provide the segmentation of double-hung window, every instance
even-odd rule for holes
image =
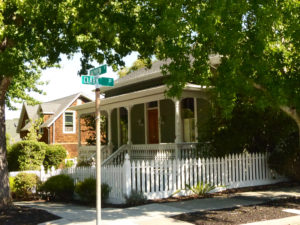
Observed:
[[[64,133],[75,133],[75,112],[73,111],[66,111],[64,114],[64,120],[63,129]]]

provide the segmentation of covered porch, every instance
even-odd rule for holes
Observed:
[[[210,105],[208,98],[207,89],[197,85],[188,84],[184,89],[180,99],[175,99],[167,98],[165,94],[167,89],[165,85],[128,93],[116,96],[101,99],[100,107],[102,119],[102,137],[101,158],[103,164],[120,163],[124,160],[125,153],[129,153],[131,159],[163,159],[195,157],[200,148],[207,148],[206,144],[198,144],[198,138],[204,130],[208,118],[210,113]],[[88,145],[86,141],[87,133],[87,128],[83,118],[96,112],[94,103],[89,103],[71,108],[77,111],[77,114],[79,123],[78,127],[79,133],[78,138],[79,160],[89,160],[96,155],[96,147],[93,145]]]

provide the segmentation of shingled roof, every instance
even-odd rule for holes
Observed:
[[[171,61],[169,58],[168,60],[164,60],[158,61],[153,62],[151,68],[142,68],[132,72],[116,80],[115,83],[113,87],[101,87],[101,93],[103,93],[109,90],[114,89],[125,86],[141,82],[154,79],[163,76],[161,72],[161,67],[170,63]],[[220,64],[221,56],[218,54],[211,54],[209,57],[209,62],[212,68],[215,68],[217,64],[218,65]],[[191,56],[191,61],[193,61],[193,59]]]
[[[30,120],[34,121],[40,117],[40,113],[45,114],[49,114],[51,115],[48,120],[44,121],[44,123],[40,126],[43,127],[50,127],[53,123],[65,110],[71,106],[71,105],[77,98],[82,97],[90,101],[92,101],[89,97],[81,93],[77,93],[72,95],[39,104],[38,105],[30,106],[25,103],[23,105],[17,129],[17,132],[24,131],[28,130],[30,128],[31,124]],[[22,126],[21,128],[23,119],[24,119],[25,113],[27,113],[29,120],[25,125],[23,128]]]

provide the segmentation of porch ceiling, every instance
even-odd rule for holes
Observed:
[[[162,85],[160,86],[143,90],[112,97],[108,98],[101,99],[100,104],[101,110],[111,110],[115,108],[131,106],[148,102],[166,99],[165,93],[168,89],[166,85]],[[182,93],[182,98],[190,97],[194,97],[207,99],[207,95],[205,94],[206,88],[198,85],[191,84],[187,84]],[[95,112],[95,102],[90,102],[78,106],[70,107],[71,110],[77,111],[79,115],[84,114]]]

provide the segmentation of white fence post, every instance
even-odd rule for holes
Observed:
[[[45,170],[43,165],[41,165],[40,174],[40,179],[43,183],[45,180]]]
[[[125,156],[124,166],[123,164],[124,170],[124,177],[125,191],[125,195],[129,196],[131,192],[131,166],[129,158],[129,156],[127,153]]]

